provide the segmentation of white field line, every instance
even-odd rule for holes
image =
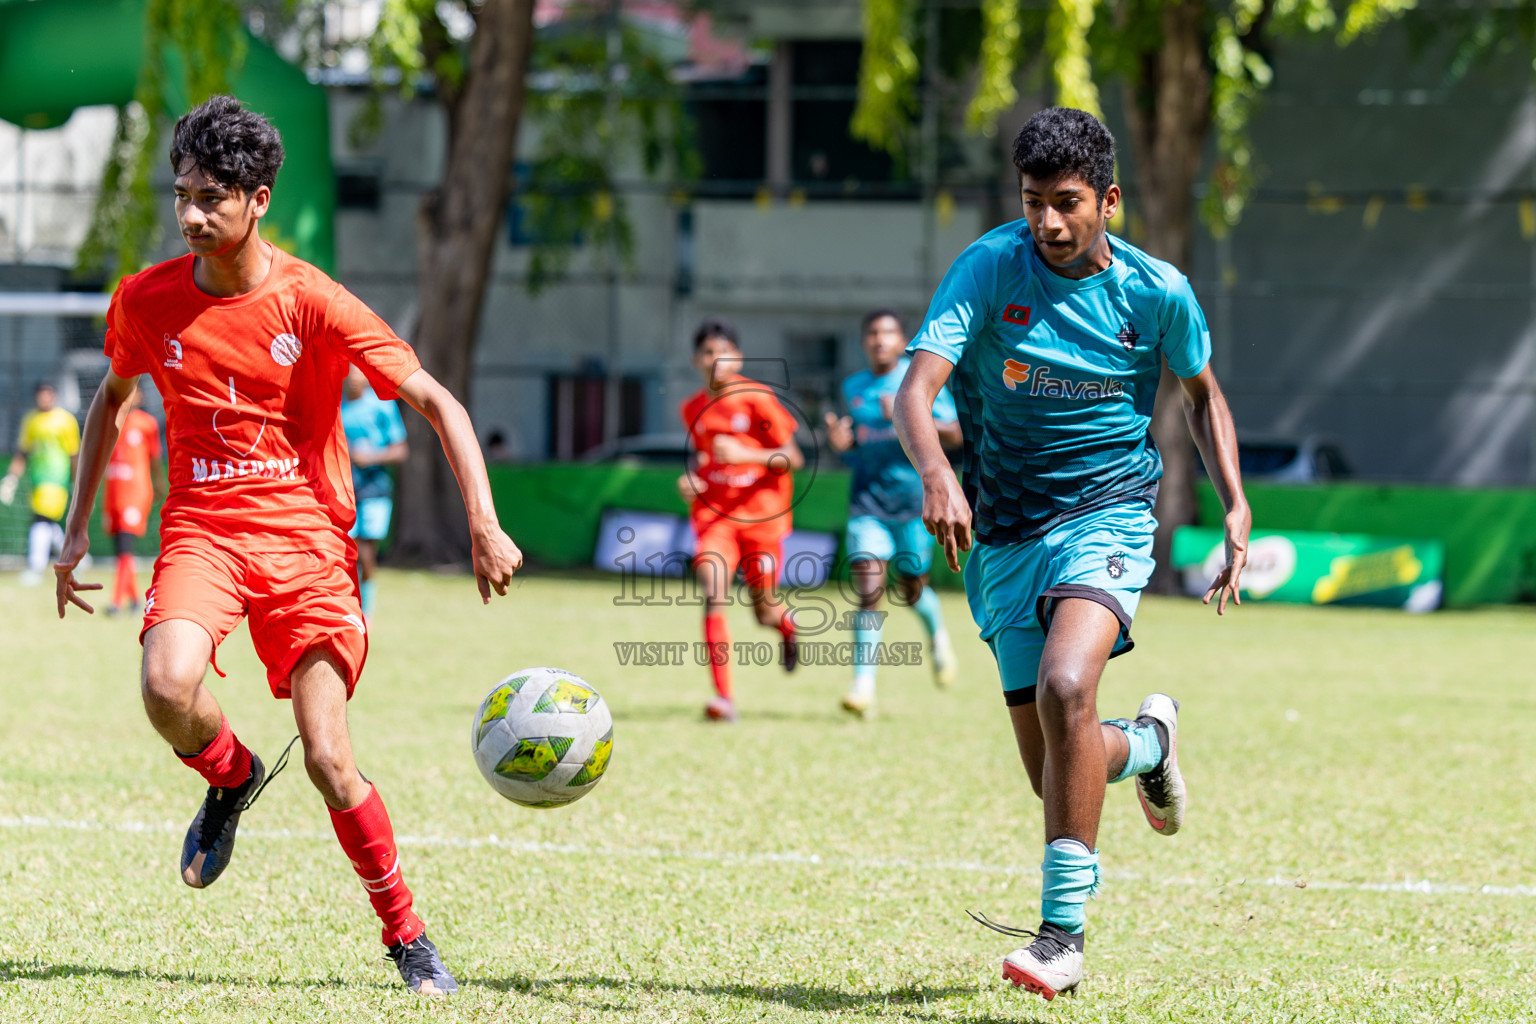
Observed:
[[[493,849],[527,853],[545,853],[621,859],[681,860],[723,864],[782,864],[877,870],[1018,875],[1037,875],[1038,869],[1031,866],[1011,866],[964,860],[921,861],[903,858],[859,858],[790,852],[739,853],[652,847],[612,847],[506,839],[493,835],[482,837],[423,836],[401,834],[395,840],[403,847],[462,849]],[[1339,891],[1428,895],[1477,895],[1501,897],[1536,897],[1536,885],[1480,885],[1407,879],[1394,882],[1363,883],[1305,880],[1279,875],[1213,880],[1190,877],[1151,878],[1134,871],[1104,872],[1109,880],[1142,881],[1156,885],[1211,888],[1242,885]],[[135,833],[183,835],[186,826],[168,823],[110,822],[25,816],[0,816],[0,828],[26,830]],[[336,840],[330,832],[245,827],[240,830],[241,837],[270,840],[332,843]]]

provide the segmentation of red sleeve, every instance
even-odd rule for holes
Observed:
[[[754,397],[757,401],[757,413],[761,418],[771,447],[782,447],[792,439],[797,427],[796,420],[773,395],[764,392],[755,392]]]
[[[323,318],[326,334],[339,354],[362,370],[379,399],[390,400],[395,398],[398,387],[421,366],[412,348],[397,336],[381,318],[338,283]]]
[[[124,289],[120,286],[111,297],[107,318],[107,327],[105,335],[104,352],[110,360],[113,373],[122,378],[131,378],[150,372],[150,365],[145,356],[135,334],[128,326],[127,318],[123,309],[123,297]]]

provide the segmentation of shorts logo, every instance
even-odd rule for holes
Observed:
[[[1111,554],[1107,558],[1107,573],[1113,579],[1120,579],[1126,572],[1125,560],[1126,554],[1122,551]]]
[[[1007,322],[1023,326],[1028,326],[1032,308],[1015,304],[1007,304],[1001,318]]]
[[[1122,326],[1116,337],[1127,351],[1133,350],[1139,337],[1139,333],[1135,329],[1127,320]]]
[[[302,343],[297,337],[291,334],[284,333],[276,336],[271,343],[270,352],[273,359],[280,366],[292,366],[298,360],[302,353]]]
[[[1004,363],[1004,367],[1002,375],[1006,387],[1010,390],[1017,390],[1017,385],[1026,382],[1029,378],[1031,368],[1029,364],[1025,364],[1013,359],[1007,359]]]
[[[362,635],[366,636],[366,630],[364,620],[358,616],[349,614],[343,617],[346,622],[351,625]]]
[[[183,348],[181,341],[166,334],[162,337],[167,358],[163,365],[169,368],[181,368],[182,364]]]

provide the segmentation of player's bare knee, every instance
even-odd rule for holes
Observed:
[[[1069,668],[1054,668],[1045,673],[1039,684],[1038,700],[1042,713],[1066,721],[1072,721],[1087,716],[1096,718],[1096,680],[1088,674]]]
[[[195,666],[188,661],[169,658],[146,659],[141,678],[141,695],[146,708],[153,713],[177,714],[190,711],[204,674],[205,666]]]

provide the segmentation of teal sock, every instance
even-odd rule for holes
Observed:
[[[856,680],[868,679],[872,685],[876,673],[875,650],[880,641],[882,629],[878,625],[874,628],[858,628],[854,629],[855,653],[854,659]]]
[[[931,587],[924,586],[922,593],[912,605],[912,609],[920,618],[928,635],[932,636],[941,631],[944,627],[941,604],[940,600]]]
[[[1120,728],[1125,732],[1129,746],[1129,753],[1124,768],[1111,782],[1117,782],[1153,769],[1163,760],[1162,742],[1157,729],[1150,719],[1132,721],[1117,719],[1102,723]]]
[[[1088,850],[1085,844],[1071,838],[1059,838],[1046,846],[1042,866],[1042,919],[1072,934],[1082,933],[1085,929],[1085,903],[1097,890],[1099,883],[1098,852]]]
[[[374,608],[375,584],[370,580],[360,582],[360,593],[362,613],[366,616],[372,616]]]

